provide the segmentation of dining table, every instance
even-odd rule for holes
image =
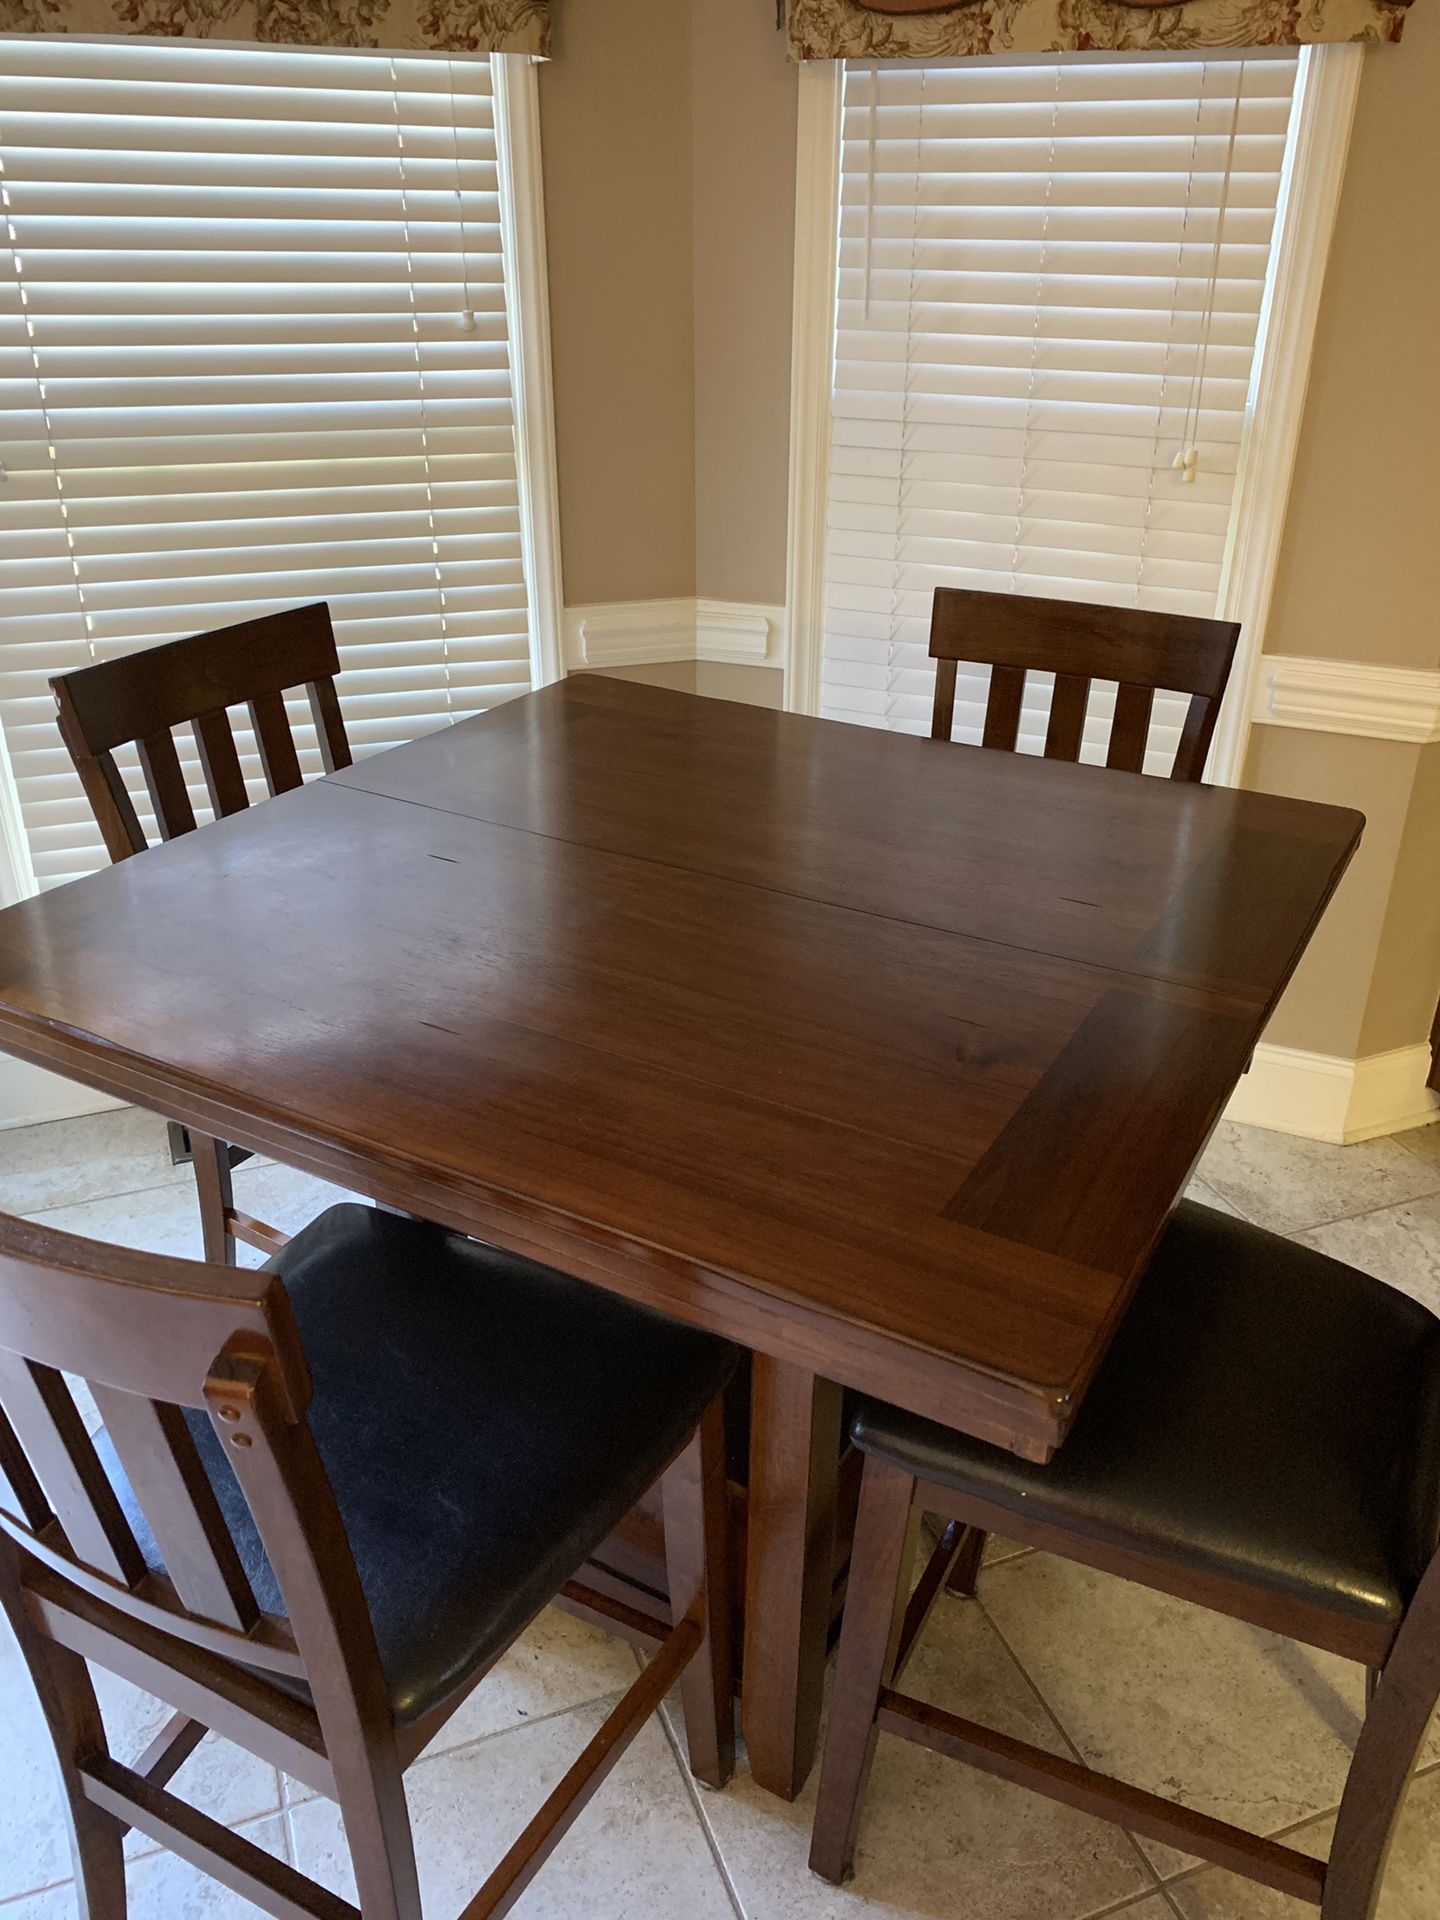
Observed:
[[[727,1336],[751,1352],[742,1705],[750,1768],[763,1788],[793,1798],[814,1758],[836,1574],[837,1490],[846,1394],[878,1395],[1040,1463],[1062,1444],[1167,1222],[1358,841],[1362,817],[1339,807],[924,739],[578,673],[0,912],[0,1049],[115,1097]]]

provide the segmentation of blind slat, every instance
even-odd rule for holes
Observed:
[[[69,41],[11,38],[0,80],[0,420],[7,471],[0,637],[0,710],[37,877],[45,885],[103,864],[103,849],[55,729],[48,677],[156,642],[318,597],[330,601],[341,655],[341,698],[356,751],[375,751],[526,690],[530,657],[490,63],[308,48],[226,48],[200,41]],[[289,705],[306,773],[320,770],[310,715],[303,699]],[[245,715],[232,715],[243,774],[258,797],[260,763]],[[197,754],[181,737],[181,765],[199,818],[209,815]]]
[[[1245,57],[995,58],[944,65],[846,66],[844,85],[821,712],[860,723],[928,733],[934,676],[926,645],[933,589],[948,584],[1214,615],[1223,567],[1294,88],[1296,54],[1273,49]],[[960,671],[954,737],[979,741],[989,675]],[[1169,770],[1186,703],[1156,700],[1147,769]],[[1049,682],[1032,675],[1019,735],[1022,750],[1043,750]],[[1081,757],[1103,762],[1115,697],[1095,685]],[[1174,469],[1175,454],[1195,445],[1200,461],[1191,484]]]

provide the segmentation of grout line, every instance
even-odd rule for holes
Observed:
[[[1077,1918],[1080,1920],[1119,1920],[1119,1916],[1132,1912],[1158,1898],[1164,1907],[1179,1920],[1185,1920],[1168,1896],[1163,1885],[1161,1887],[1126,1896],[1118,1903],[1105,1906]]]
[[[1288,1237],[1310,1232],[1326,1227],[1364,1219],[1380,1213],[1390,1212],[1440,1196],[1440,1185],[1402,1198],[1383,1201],[1374,1206],[1359,1209],[1353,1212],[1317,1221],[1308,1226],[1296,1228]]]
[[[657,1711],[662,1733],[680,1774],[682,1783],[737,1920],[746,1920],[742,1903],[705,1810],[698,1786],[690,1770],[687,1757],[682,1748],[663,1701]]]
[[[1081,1765],[1089,1764],[1056,1711],[1046,1698],[1039,1685],[1019,1657],[979,1595],[978,1586],[974,1598],[984,1618],[1009,1658],[1067,1748],[1073,1761]],[[1156,1892],[1164,1894],[1164,1879],[1134,1834],[1116,1822],[1106,1822],[1117,1828],[1123,1835],[1152,1884],[1142,1897],[1148,1898]],[[1173,1907],[1167,1898],[1166,1905]]]

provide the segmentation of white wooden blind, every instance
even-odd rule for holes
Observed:
[[[1065,56],[846,69],[821,710],[828,716],[913,732],[928,732],[934,672],[926,651],[933,588],[949,584],[1212,615],[1216,612],[1296,72],[1294,52],[1230,58]],[[978,740],[989,672],[961,673],[955,738]],[[1184,703],[1157,702],[1149,768],[1167,767]],[[1049,683],[1032,675],[1020,745],[1040,750],[1048,711]],[[1096,689],[1084,757],[1103,757],[1114,690]],[[1173,462],[1194,447],[1194,477],[1188,483]]]
[[[0,711],[36,877],[42,885],[103,865],[104,853],[55,729],[47,676],[159,641],[320,597],[331,603],[341,650],[341,701],[357,756],[410,737],[526,689],[530,667],[490,63],[356,52],[16,37],[0,49],[0,455],[7,474],[0,486]],[[204,787],[190,764],[201,818]]]

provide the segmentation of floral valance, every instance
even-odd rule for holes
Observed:
[[[0,0],[0,33],[132,34],[155,37],[196,37],[290,45],[548,54],[551,0]]]
[[[990,53],[1224,48],[1348,41],[1398,41],[1408,6],[1393,0],[1171,0],[957,0],[787,0],[791,52],[797,59],[937,59]]]

